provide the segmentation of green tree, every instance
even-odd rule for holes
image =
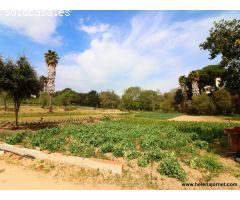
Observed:
[[[48,80],[47,77],[43,76],[40,76],[39,78],[40,84],[40,88],[42,92],[46,92],[46,88]]]
[[[76,97],[77,93],[69,88],[67,88],[63,90],[59,96],[61,104],[61,105],[65,106],[64,107],[65,112],[67,110],[67,106],[70,105],[74,98]]]
[[[160,109],[164,112],[173,112],[175,109],[175,95],[176,91],[169,91],[171,92],[164,93],[163,98],[160,104]]]
[[[0,98],[2,99],[4,106],[4,110],[7,110],[7,106],[8,108],[7,103],[10,99],[10,97],[8,93],[3,91],[1,91],[0,94]]]
[[[23,99],[30,98],[32,94],[37,95],[40,89],[40,85],[36,73],[28,60],[25,56],[24,56],[19,57],[19,58],[15,64],[12,60],[7,60],[1,68],[0,79],[0,88],[1,90],[6,92],[10,95],[13,100],[14,104],[15,116],[15,124],[17,128],[18,126],[18,113]]]
[[[192,99],[191,107],[189,108],[189,112],[193,114],[198,114],[202,115],[213,114],[215,110],[215,109],[214,105],[211,99],[206,93],[202,93],[201,95],[195,96]]]
[[[122,101],[123,107],[127,109],[128,110],[136,110],[140,109],[140,105],[139,98],[142,92],[142,91],[140,87],[128,87],[130,88],[126,89],[122,97]]]
[[[232,99],[230,93],[224,89],[222,89],[214,92],[212,97],[214,102],[216,106],[216,111],[217,109],[218,114],[227,114],[228,111],[229,113],[231,106],[231,101]]]
[[[49,112],[52,112],[52,101],[53,95],[55,91],[55,81],[56,71],[56,67],[58,63],[59,58],[57,53],[54,51],[48,50],[48,52],[44,54],[45,58],[45,61],[48,67],[48,77],[47,88],[47,92],[49,96]]]
[[[140,109],[150,111],[154,111],[158,109],[159,109],[160,105],[161,97],[156,91],[150,90],[143,90],[140,95],[139,98]]]
[[[193,71],[189,74],[188,78],[191,82],[191,88],[193,98],[194,96],[198,96],[200,94],[199,89],[198,83],[199,79],[199,72],[197,71]]]
[[[116,93],[115,95],[114,91],[104,91],[99,93],[100,102],[100,106],[103,108],[118,108],[120,102],[120,98]]]
[[[221,78],[223,75],[224,71],[223,67],[222,69],[219,65],[209,65],[205,67],[198,71],[199,73],[199,86],[201,91],[205,89],[203,88],[208,85],[214,87],[212,88],[217,89],[215,85],[215,81],[217,77]]]
[[[223,19],[217,22],[214,22],[214,26],[210,30],[209,35],[204,42],[200,44],[200,48],[204,50],[208,50],[210,55],[210,59],[214,59],[218,56],[221,56],[220,66],[226,69],[223,79],[226,83],[225,85],[231,92],[236,94],[240,94],[240,69],[239,71],[240,65],[240,19],[226,20]]]
[[[95,107],[99,107],[100,103],[100,101],[99,96],[97,91],[93,90],[92,90],[86,94],[85,97],[85,101],[87,106]]]

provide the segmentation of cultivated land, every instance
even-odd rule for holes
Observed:
[[[232,157],[226,156],[226,139],[222,129],[239,125],[238,118],[233,118],[229,124],[229,118],[219,117],[213,117],[221,121],[210,120],[209,116],[187,116],[176,113],[166,113],[136,112],[130,113],[112,110],[81,108],[73,108],[68,112],[64,112],[62,108],[56,108],[52,114],[46,113],[45,109],[24,106],[20,112],[20,121],[23,122],[20,130],[11,130],[11,124],[6,122],[14,121],[12,111],[1,112],[0,119],[2,127],[0,131],[0,141],[14,145],[18,145],[33,149],[38,148],[52,152],[59,152],[63,154],[85,157],[94,157],[109,160],[123,164],[123,176],[97,170],[84,169],[80,167],[26,158],[8,153],[0,156],[0,189],[46,189],[46,185],[51,189],[240,189],[240,168],[239,163],[235,162]],[[182,186],[182,183],[196,183],[194,182],[235,183],[239,186],[218,186],[212,187]],[[27,174],[25,184],[13,184],[14,180],[19,182],[24,181],[24,176],[13,177],[18,174]],[[198,117],[198,121],[186,122],[181,119],[192,119]],[[47,123],[41,125],[42,121]],[[209,122],[199,122],[207,120]],[[50,124],[46,122],[54,122]]]

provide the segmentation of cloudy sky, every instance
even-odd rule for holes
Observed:
[[[60,57],[60,61],[57,67],[57,74],[56,87],[58,90],[69,87],[79,92],[86,92],[92,89],[99,91],[108,90],[114,90],[120,95],[127,87],[134,86],[139,86],[145,89],[159,89],[162,93],[178,86],[178,78],[180,75],[187,74],[192,70],[200,68],[210,64],[215,64],[219,60],[208,60],[208,53],[200,50],[199,45],[208,35],[208,31],[212,26],[213,22],[222,19],[227,19],[240,18],[240,11],[71,11],[69,17],[12,17],[0,16],[0,54],[4,57],[15,58],[20,55],[25,54],[31,61],[39,75],[47,75],[47,68],[44,62],[44,53],[49,49],[57,51]]]

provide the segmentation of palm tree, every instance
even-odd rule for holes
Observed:
[[[192,84],[192,94],[193,98],[194,96],[198,96],[200,94],[199,91],[198,83],[199,79],[199,75],[198,71],[192,71],[189,75],[189,79],[191,80]]]
[[[184,97],[184,100],[187,100],[187,90],[186,86],[187,78],[184,76],[180,76],[179,79],[179,84],[181,88],[183,97]]]
[[[48,78],[47,87],[47,91],[49,98],[49,112],[52,112],[52,98],[55,91],[55,84],[56,70],[56,66],[58,63],[59,58],[57,53],[54,51],[48,50],[48,52],[44,54],[45,58],[45,61],[48,67]]]

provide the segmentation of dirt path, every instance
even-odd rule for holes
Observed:
[[[26,170],[23,166],[19,166],[6,163],[4,160],[0,160],[0,189],[6,190],[10,189],[25,190],[38,190],[45,189],[43,190],[62,189],[74,190],[81,189],[115,189],[114,186],[108,185],[84,185],[71,183],[63,181],[58,181],[54,179],[54,178],[43,173],[27,169]]]
[[[229,120],[215,116],[194,116],[186,115],[183,115],[175,117],[167,120],[172,121],[188,121],[203,122],[229,122]],[[232,120],[231,120],[231,122],[236,122]],[[235,121],[238,122],[240,121]]]

